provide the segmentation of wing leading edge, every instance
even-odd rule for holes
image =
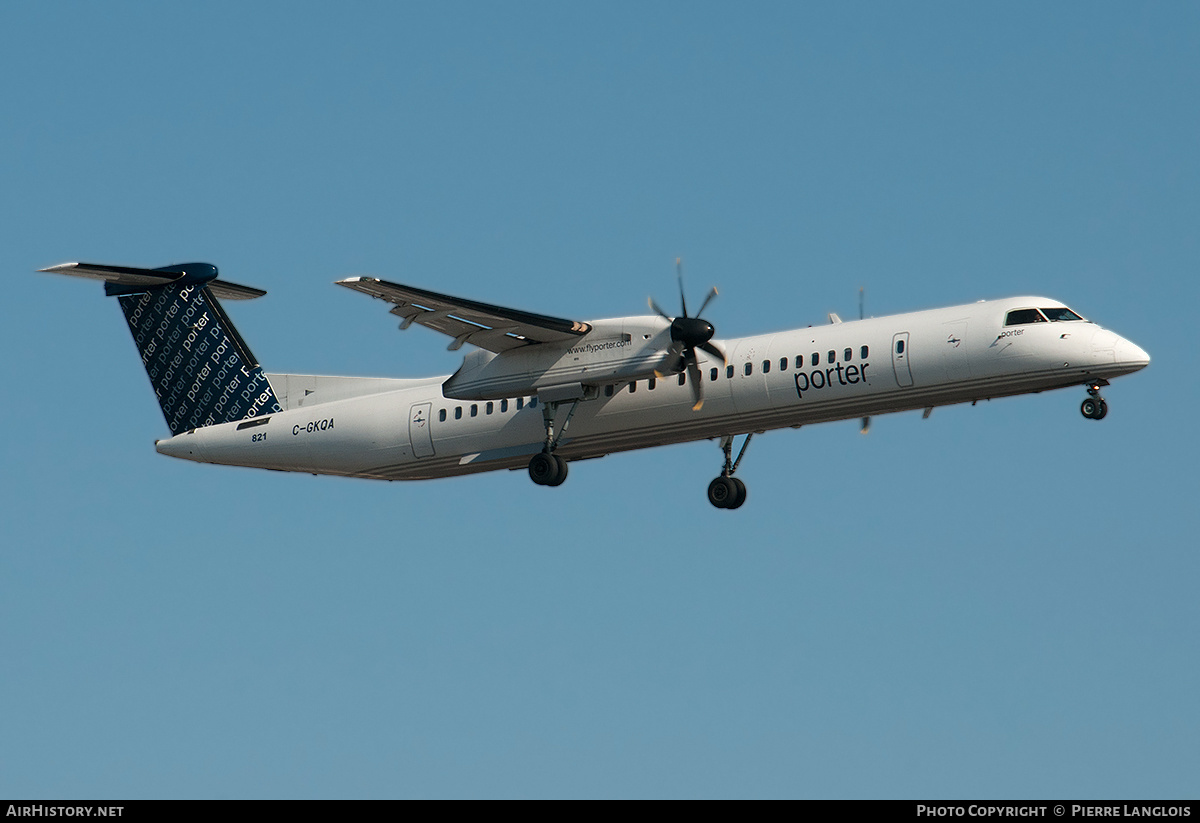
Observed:
[[[337,281],[337,284],[395,304],[389,312],[402,318],[401,330],[415,323],[455,338],[448,348],[455,351],[466,343],[497,353],[528,345],[574,340],[592,330],[587,323],[536,314],[454,297],[369,277],[353,277]]]

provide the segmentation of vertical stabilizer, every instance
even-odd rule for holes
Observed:
[[[259,296],[265,292],[216,280],[217,268],[207,264],[188,264],[152,270],[74,263],[42,270],[105,280],[106,293],[117,297],[172,435],[192,429],[283,411],[265,374],[224,311],[214,293],[235,299]]]

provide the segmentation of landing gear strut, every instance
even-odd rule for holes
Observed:
[[[568,465],[566,460],[554,453],[580,401],[574,399],[560,430],[556,435],[554,429],[554,421],[560,404],[556,402],[543,402],[542,407],[544,424],[546,432],[546,440],[542,450],[531,458],[528,469],[531,480],[537,485],[556,486],[560,485],[566,480],[568,473]]]
[[[1089,397],[1081,403],[1081,412],[1085,418],[1096,420],[1103,419],[1107,413],[1107,404],[1100,394],[1101,387],[1109,385],[1108,380],[1101,380],[1088,385],[1087,392]]]
[[[707,493],[709,502],[717,508],[738,509],[747,499],[747,488],[741,480],[733,476],[744,455],[752,434],[748,434],[740,449],[736,460],[732,459],[733,436],[725,436],[721,438],[721,445],[724,455],[724,465],[721,475],[713,480],[709,485]]]

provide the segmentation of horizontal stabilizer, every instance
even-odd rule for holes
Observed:
[[[250,299],[267,294],[263,290],[217,280],[217,267],[203,263],[187,263],[151,269],[77,262],[70,262],[38,270],[47,273],[55,273],[105,281],[107,294],[111,296],[137,293],[167,285],[207,284],[213,295],[221,299]]]

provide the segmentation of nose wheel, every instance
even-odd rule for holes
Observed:
[[[752,435],[748,433],[736,460],[732,460],[732,450],[733,436],[721,437],[721,445],[724,455],[724,465],[721,475],[713,480],[708,487],[707,494],[709,502],[715,507],[725,509],[738,509],[747,499],[747,488],[743,481],[733,476],[745,452]]]
[[[1107,414],[1107,404],[1100,394],[1101,387],[1109,384],[1106,380],[1089,385],[1087,389],[1089,397],[1082,402],[1080,407],[1082,415],[1087,419],[1098,420],[1103,419]]]

